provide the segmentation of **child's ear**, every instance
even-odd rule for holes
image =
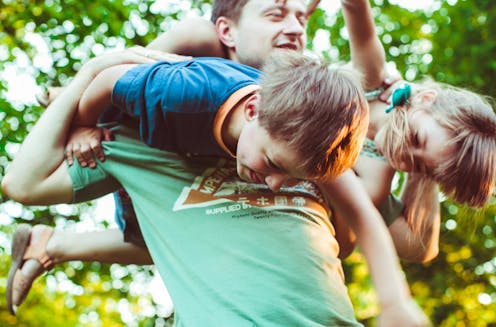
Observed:
[[[438,95],[438,94],[436,90],[423,90],[418,93],[414,96],[413,103],[416,104],[421,105],[425,107],[431,107],[433,103],[434,103]]]
[[[233,21],[225,17],[222,16],[217,19],[215,26],[217,33],[218,37],[222,44],[229,48],[234,48],[235,46],[234,37],[233,39],[232,31]]]
[[[261,98],[259,93],[257,92],[249,97],[245,102],[243,107],[244,115],[246,121],[250,121],[256,118],[257,118],[258,114],[259,107],[261,103]]]

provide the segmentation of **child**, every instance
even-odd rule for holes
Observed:
[[[211,155],[236,157],[238,174],[244,180],[259,183],[265,183],[275,192],[284,184],[289,185],[296,183],[298,179],[316,179],[324,177],[335,177],[352,166],[358,155],[367,126],[368,107],[359,83],[352,73],[342,68],[330,69],[327,65],[294,52],[283,51],[274,56],[265,67],[263,78],[258,87],[259,70],[219,58],[199,58],[181,62],[160,62],[156,64],[133,67],[128,65],[112,67],[99,74],[83,94],[73,124],[77,126],[94,126],[103,109],[112,104],[133,119],[138,120],[142,140],[150,146],[184,155],[205,156]]]
[[[364,183],[374,203],[381,204],[389,193],[394,169],[406,171],[408,176],[403,195],[404,208],[400,218],[389,222],[394,240],[403,239],[407,242],[395,242],[397,249],[403,258],[419,261],[431,260],[437,253],[437,245],[439,236],[440,218],[437,190],[437,183],[443,192],[459,202],[475,207],[483,207],[492,195],[496,178],[496,115],[487,100],[482,96],[466,90],[429,81],[404,86],[395,92],[390,105],[380,101],[370,102],[370,121],[366,144],[374,140],[377,146],[376,151],[387,160],[361,156],[354,168]],[[384,50],[374,30],[374,24],[368,5],[359,0],[343,1],[344,17],[349,30],[352,62],[367,77],[365,88],[379,87],[377,80],[372,81],[374,67],[384,67]]]

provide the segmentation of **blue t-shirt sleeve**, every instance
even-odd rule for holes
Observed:
[[[178,111],[184,107],[179,108],[177,104],[186,104],[186,99],[184,99],[185,92],[176,92],[186,88],[197,95],[200,90],[192,90],[191,86],[186,87],[185,82],[187,82],[174,64],[166,62],[161,62],[156,64],[146,65],[140,65],[135,67],[126,73],[117,81],[112,94],[112,102],[130,117],[139,120],[140,134],[143,141],[148,144],[162,149],[162,139],[166,137],[160,130],[166,123],[165,119],[168,112]]]
[[[112,97],[113,104],[121,109],[127,116],[139,120],[140,137],[146,144],[160,149],[179,153],[193,151],[204,148],[202,141],[206,146],[214,142],[212,129],[216,112],[232,93],[245,86],[256,83],[257,71],[251,68],[227,60],[216,58],[198,58],[192,60],[180,62],[161,62],[144,65],[138,65],[127,72],[119,79],[114,87]]]

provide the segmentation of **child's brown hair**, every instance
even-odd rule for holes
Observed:
[[[275,139],[288,143],[289,147],[296,151],[303,161],[297,165],[311,178],[318,178],[326,176],[335,177],[353,165],[358,157],[363,143],[368,125],[368,105],[363,92],[358,74],[352,70],[343,67],[331,68],[326,62],[289,51],[279,51],[273,54],[263,70],[264,74],[261,83],[261,105],[259,111],[259,124]]]

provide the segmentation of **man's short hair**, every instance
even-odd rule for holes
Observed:
[[[214,0],[213,3],[211,21],[215,24],[218,18],[222,16],[232,20],[237,23],[241,15],[243,8],[247,4],[249,0]]]

